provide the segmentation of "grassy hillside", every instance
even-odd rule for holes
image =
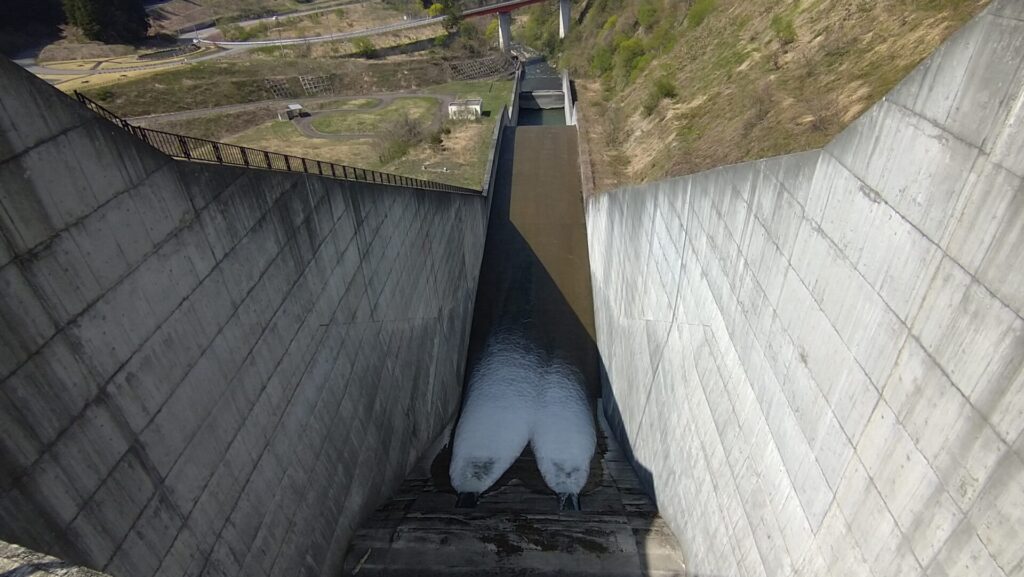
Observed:
[[[578,78],[581,112],[591,146],[599,191],[626,182],[690,173],[716,166],[819,147],[873,104],[944,40],[987,4],[987,0],[586,0],[575,5],[576,28],[566,43],[557,42],[555,11],[543,5],[532,10],[523,30],[529,42],[549,51]]]

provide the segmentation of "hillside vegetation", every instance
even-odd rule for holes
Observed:
[[[525,39],[569,67],[577,80],[581,115],[591,150],[598,190],[630,182],[690,173],[721,165],[820,147],[880,98],[945,39],[986,5],[987,0],[586,0],[575,5],[575,28],[565,44],[558,42],[555,6],[540,5],[531,11],[523,29]]]

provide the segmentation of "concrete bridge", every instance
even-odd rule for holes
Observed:
[[[485,195],[454,194],[391,181],[364,181],[173,160],[3,59],[0,69],[0,540],[0,572],[87,575],[84,565],[118,577],[206,575],[684,574],[769,576],[870,575],[1019,576],[1024,558],[1024,255],[1024,8],[1018,1],[996,0],[825,148],[591,195],[575,132],[563,115],[525,109],[504,117]],[[478,361],[482,335],[508,321],[585,375],[603,432],[578,513],[560,512],[527,451],[472,509],[456,509],[444,461],[467,373]]]
[[[511,13],[515,10],[530,5],[549,0],[511,0],[469,9],[463,12],[463,17],[468,18],[496,14],[499,20],[499,43],[502,50],[508,52],[511,47]],[[559,38],[564,39],[569,32],[571,20],[571,0],[558,0],[559,6]]]

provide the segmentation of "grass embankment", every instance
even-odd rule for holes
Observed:
[[[449,94],[457,99],[481,98],[483,117],[477,121],[445,121],[446,132],[440,144],[424,143],[412,148],[405,156],[390,163],[384,169],[395,173],[473,188],[482,186],[483,175],[492,146],[491,140],[498,117],[504,106],[511,103],[512,83],[507,81],[462,81],[431,87],[424,91],[433,94]]]
[[[99,89],[86,90],[86,94],[122,116],[128,117],[190,110],[273,99],[274,95],[266,87],[265,78],[274,78],[285,82],[294,97],[304,97],[305,93],[299,81],[298,75],[329,75],[332,92],[337,95],[358,95],[398,91],[418,88],[432,84],[446,77],[442,63],[425,59],[373,62],[350,60],[337,61],[301,59],[225,59],[198,63],[160,73],[152,73],[141,79],[131,79]]]
[[[312,0],[308,2],[299,2],[295,0],[170,0],[146,8],[152,24],[158,30],[172,32],[179,29],[186,29],[194,25],[201,25],[214,20],[232,22],[271,15],[318,9],[344,4],[347,0]]]
[[[368,168],[379,168],[374,138],[342,141],[308,138],[301,134],[292,122],[275,120],[226,139],[226,141],[244,146],[346,165]]]
[[[884,95],[939,44],[987,4],[987,0],[695,0],[686,4],[669,0],[592,0],[582,23],[562,46],[557,43],[557,22],[550,6],[538,5],[525,29],[529,38],[557,54],[578,80],[582,119],[593,156],[606,160],[593,163],[598,189],[693,172],[721,165],[820,147]]]
[[[263,20],[244,25],[236,24],[227,24],[219,26],[226,40],[235,41],[310,37],[380,26],[402,20],[402,14],[378,2],[362,2],[321,12],[302,15],[280,17],[276,20]]]
[[[436,120],[439,103],[437,99],[424,97],[407,97],[396,99],[391,103],[376,110],[363,112],[339,111],[331,111],[317,116],[312,122],[313,128],[321,133],[332,134],[372,133],[378,132],[387,124],[398,120],[401,116],[406,115],[413,120],[424,123],[429,123]]]
[[[511,82],[470,81],[452,83],[424,88],[422,92],[434,95],[448,95],[455,99],[478,97],[483,100],[484,117],[477,121],[449,121],[439,117],[438,99],[423,97],[402,97],[376,111],[358,107],[377,105],[374,99],[323,102],[319,105],[332,111],[314,120],[329,119],[331,131],[334,135],[386,131],[391,121],[401,114],[417,115],[419,121],[425,124],[441,122],[443,128],[437,135],[440,141],[428,139],[409,147],[400,158],[382,163],[380,139],[374,137],[346,139],[310,138],[302,134],[292,122],[272,120],[230,136],[211,134],[207,129],[215,127],[226,131],[244,124],[247,114],[250,127],[254,112],[220,114],[200,119],[151,125],[156,128],[226,141],[250,147],[439,181],[470,187],[481,186],[495,124],[503,106],[511,102]],[[338,111],[338,103],[350,109]]]

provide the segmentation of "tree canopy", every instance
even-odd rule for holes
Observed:
[[[87,38],[108,42],[135,42],[145,37],[149,27],[146,13],[141,0],[62,0],[68,23],[80,29]]]

